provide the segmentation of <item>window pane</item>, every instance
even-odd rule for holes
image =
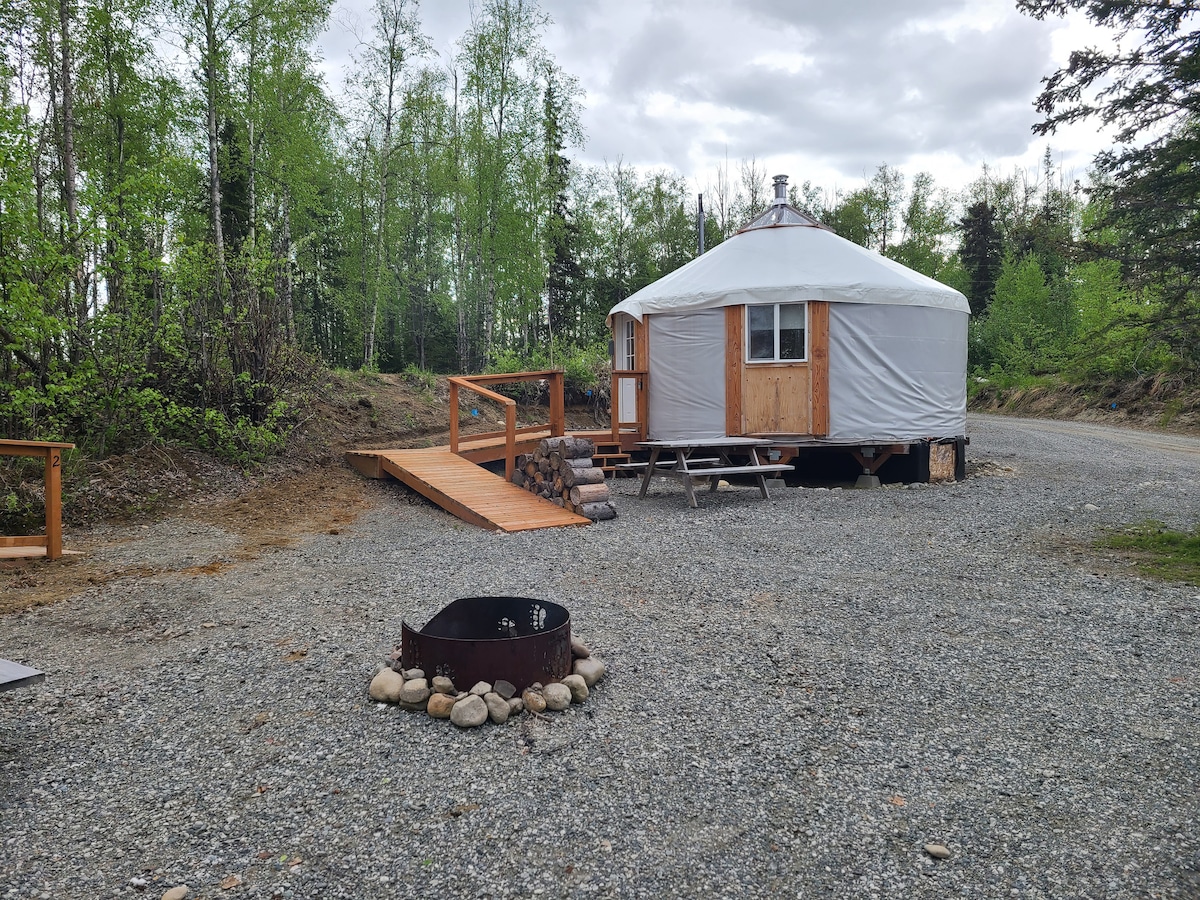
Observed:
[[[750,360],[769,360],[774,359],[774,306],[748,306]]]
[[[780,330],[780,360],[805,360],[805,330],[801,329]]]
[[[800,360],[805,359],[805,332],[806,304],[787,304],[779,306],[780,328],[780,359],[793,360]]]

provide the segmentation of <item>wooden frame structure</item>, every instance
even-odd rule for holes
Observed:
[[[511,483],[517,452],[518,437],[532,435],[556,437],[565,435],[564,374],[560,369],[545,371],[450,377],[450,453],[459,454],[466,442],[460,440],[458,414],[460,389],[504,405],[506,426],[504,431],[470,435],[471,443],[487,442],[504,437],[505,480]],[[516,424],[516,401],[489,389],[483,385],[546,381],[549,389],[550,422],[518,428]]]
[[[27,441],[0,439],[0,455],[38,458],[44,458],[45,536],[0,536],[0,555],[7,557],[45,557],[52,560],[62,558],[61,480],[62,450],[74,449],[74,443]]]

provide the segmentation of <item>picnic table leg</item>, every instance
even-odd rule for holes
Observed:
[[[692,475],[684,473],[681,477],[685,491],[687,497],[691,508],[698,508],[698,503],[694,492]]]
[[[766,475],[760,474],[756,476],[759,484],[761,495],[763,499],[770,499],[768,488],[766,482]]]
[[[645,497],[656,467],[657,461],[661,451],[660,447],[653,447],[651,452],[639,494],[639,500]]]
[[[677,451],[676,470],[681,473],[680,477],[691,508],[698,508],[698,503],[695,496],[692,474],[688,466],[688,460],[694,448],[687,448]]]

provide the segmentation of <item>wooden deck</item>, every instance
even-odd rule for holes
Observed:
[[[459,518],[483,528],[508,532],[574,525],[588,525],[590,520],[570,512],[517,487],[462,456],[450,452],[448,446],[424,449],[374,450],[351,451],[346,454],[347,461],[365,475],[378,478],[392,476]]]

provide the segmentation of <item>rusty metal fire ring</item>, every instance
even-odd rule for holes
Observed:
[[[401,665],[406,669],[420,668],[430,678],[441,675],[451,678],[458,690],[467,690],[480,681],[491,683],[501,679],[511,682],[518,692],[536,682],[546,683],[559,680],[570,673],[572,662],[569,610],[558,604],[529,597],[464,597],[451,602],[418,631],[402,621]]]

